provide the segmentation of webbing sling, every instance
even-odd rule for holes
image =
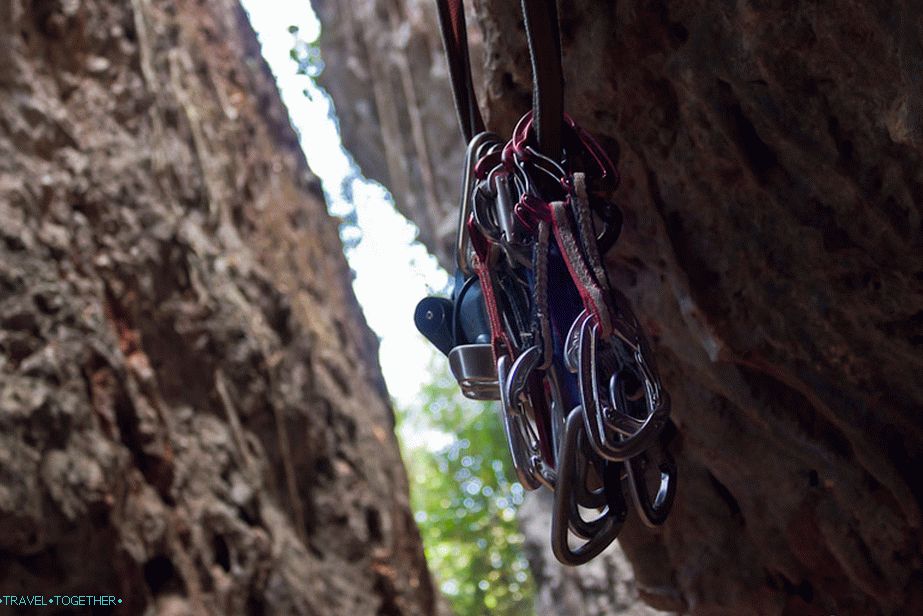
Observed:
[[[561,50],[556,3],[552,0],[521,0],[533,74],[533,110],[536,126],[537,140],[540,151],[552,158],[559,158],[561,150],[561,128],[563,120],[563,73],[561,61]],[[485,128],[473,85],[463,0],[436,0],[442,38],[446,53],[455,105],[461,131],[466,143]]]
[[[561,57],[561,49],[556,0],[521,0],[532,66],[533,82],[533,120],[535,124],[538,149],[548,157],[557,160],[561,154],[561,133],[563,122],[564,87]]]
[[[477,102],[472,80],[463,0],[436,0],[442,38],[448,62],[450,77],[460,128],[466,144],[470,142],[474,136],[484,131],[484,122]]]

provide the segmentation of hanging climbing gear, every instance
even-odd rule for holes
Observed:
[[[465,397],[480,400],[499,400],[501,420],[518,480],[529,491],[544,486],[555,492],[550,537],[555,555],[564,564],[579,565],[595,557],[617,537],[632,505],[645,526],[663,525],[675,497],[677,469],[667,446],[675,430],[669,421],[670,399],[659,378],[650,347],[627,299],[611,285],[601,257],[614,245],[621,231],[621,211],[608,197],[620,183],[615,167],[601,145],[563,112],[563,78],[556,2],[552,0],[521,0],[532,66],[533,106],[518,123],[509,141],[486,131],[472,83],[463,0],[436,0],[461,132],[467,142],[455,248],[457,270],[452,298],[428,297],[419,302],[414,315],[417,328],[445,355]]]

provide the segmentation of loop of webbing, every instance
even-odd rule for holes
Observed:
[[[581,241],[574,231],[566,203],[559,201],[551,204],[555,236],[564,257],[565,263],[577,288],[585,307],[594,318],[605,336],[612,332],[611,309],[606,287],[598,281],[592,267],[588,264],[581,251]]]
[[[454,100],[461,131],[467,145],[475,135],[484,131],[484,122],[476,99],[471,72],[463,0],[436,0],[442,38],[447,58]]]
[[[533,83],[533,109],[538,150],[553,159],[559,158],[561,153],[561,137],[563,121],[563,74],[557,9],[555,0],[522,0],[521,4],[531,60]],[[472,78],[463,0],[436,0],[442,38],[447,58],[454,100],[461,131],[466,143],[486,128],[479,108]]]
[[[563,72],[561,58],[561,48],[556,0],[521,0],[522,7],[532,66],[533,86],[533,116],[535,124],[538,149],[547,156],[556,160],[561,157],[561,137],[564,118],[563,113]]]

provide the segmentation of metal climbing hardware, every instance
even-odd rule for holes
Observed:
[[[436,0],[462,136],[467,140],[455,249],[457,270],[452,298],[427,297],[418,304],[414,318],[419,331],[445,355],[465,397],[499,401],[499,415],[519,482],[529,491],[545,487],[555,492],[550,537],[555,556],[566,565],[580,565],[600,554],[618,536],[631,505],[644,525],[660,527],[668,516],[677,490],[677,467],[668,447],[676,429],[670,421],[670,398],[662,384],[645,334],[627,299],[609,281],[602,257],[617,241],[622,226],[622,211],[608,198],[620,181],[614,165],[598,142],[563,112],[563,84],[556,4],[553,0],[521,0],[533,69],[533,108],[521,118],[508,141],[485,130],[471,80],[462,0]]]

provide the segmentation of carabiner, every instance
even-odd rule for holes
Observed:
[[[652,444],[666,424],[670,412],[669,397],[651,377],[649,372],[644,371],[645,399],[647,415],[635,429],[613,431],[610,425],[616,417],[606,417],[605,407],[600,403],[600,392],[604,391],[600,383],[599,372],[600,350],[598,346],[598,325],[591,319],[585,319],[581,327],[579,368],[578,375],[587,433],[594,450],[603,458],[615,461],[622,461],[637,455]],[[627,417],[631,417],[624,409],[612,408],[612,412],[620,412]],[[609,431],[617,432],[610,438]],[[611,379],[606,379],[606,385],[610,385]],[[636,359],[641,355],[635,354]]]
[[[514,402],[507,397],[507,387],[500,386],[500,412],[505,434],[517,477],[521,485],[528,490],[535,490],[542,484],[536,477],[535,467],[533,463],[533,457],[540,457],[540,453],[531,447],[523,433],[525,427],[523,422],[525,418],[522,409],[518,408],[520,402],[516,401],[517,408],[513,409]],[[497,361],[497,371],[500,383],[504,383],[508,380],[510,359],[508,355],[503,355]]]
[[[640,519],[647,527],[656,528],[663,524],[670,512],[675,498],[677,487],[677,466],[674,458],[667,448],[666,437],[668,430],[664,430],[659,441],[643,453],[629,460],[626,465],[629,490],[630,495]],[[656,493],[652,499],[646,476],[647,469],[653,465],[660,475]],[[660,458],[652,460],[654,454]]]
[[[474,165],[481,148],[488,143],[501,143],[500,137],[494,133],[482,132],[473,137],[466,150],[464,171],[460,201],[460,210],[456,241],[456,264],[466,277],[471,276],[473,272],[468,261],[468,221],[471,211],[472,181],[474,177]]]
[[[579,477],[577,469],[579,440],[584,428],[583,409],[578,406],[573,409],[568,416],[559,456],[558,480],[555,495],[552,519],[551,540],[553,552],[557,559],[564,564],[574,566],[584,564],[606,549],[619,534],[627,514],[627,509],[618,481],[611,478],[605,484],[607,503],[605,513],[590,522],[583,520],[575,503],[575,492],[573,486]],[[569,541],[569,532],[578,536],[589,535],[577,548],[571,548]],[[611,466],[606,474],[619,474],[617,467]]]

